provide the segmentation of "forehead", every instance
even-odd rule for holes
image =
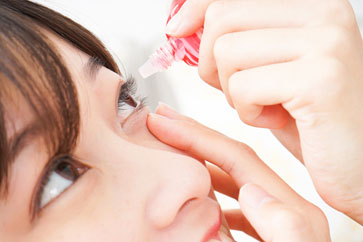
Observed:
[[[5,127],[7,131],[7,137],[13,137],[15,133],[19,132],[23,127],[29,124],[34,121],[35,116],[29,104],[25,99],[19,92],[20,91],[10,90],[7,94],[5,98],[2,98],[1,102],[3,103],[5,116],[4,115],[5,121]]]
[[[79,77],[85,78],[85,72],[83,71],[83,67],[87,65],[87,63],[90,58],[90,56],[85,53],[72,45],[68,42],[57,36],[51,33],[47,33],[47,37],[50,39],[61,56],[63,60],[64,63],[72,76],[73,77],[77,77],[72,79],[75,80],[79,80]]]

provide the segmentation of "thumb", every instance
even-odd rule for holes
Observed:
[[[172,10],[178,5],[183,4],[183,5],[177,13],[177,14],[173,16],[166,26],[166,33],[171,36],[176,37],[183,37],[191,35],[198,31],[203,26],[204,22],[204,17],[207,9],[210,4],[217,0],[186,0],[184,4],[184,0],[174,0],[172,4]]]
[[[243,186],[240,190],[239,201],[242,211],[251,224],[264,241],[279,242],[292,242],[290,241],[299,242],[326,242],[331,240],[326,238],[322,241],[322,236],[317,235],[306,217],[270,195],[258,186],[250,183]]]

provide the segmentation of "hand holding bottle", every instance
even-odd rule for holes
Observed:
[[[204,31],[200,47],[199,64],[199,72],[202,79],[211,85],[222,90],[230,104],[236,109],[242,121],[253,126],[271,128],[276,137],[299,159],[305,164],[320,195],[328,204],[363,224],[363,124],[363,43],[352,8],[347,0],[264,0],[260,1],[248,0],[188,0],[169,23],[166,33],[177,37],[188,36],[204,25]]]

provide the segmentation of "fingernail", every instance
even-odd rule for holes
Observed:
[[[274,198],[260,187],[254,184],[250,183],[249,183],[247,184],[246,184],[240,189],[239,200],[244,202],[248,205],[254,208],[257,208],[266,203],[270,201],[277,200]]]
[[[171,119],[178,119],[181,115],[174,109],[168,105],[162,102],[159,102],[157,107],[156,109],[156,113],[161,114],[159,115],[165,116]]]
[[[176,15],[172,17],[170,21],[168,23],[166,27],[166,33],[169,35],[175,35],[179,29],[181,24],[182,18],[180,13],[177,13]]]
[[[167,104],[163,102],[159,101],[157,106],[156,110],[163,109],[167,110],[174,113],[177,113],[177,111],[173,108]]]
[[[155,113],[148,113],[148,117],[151,118],[157,119],[161,120],[159,119],[163,120],[167,120],[169,119],[165,116],[160,115]]]

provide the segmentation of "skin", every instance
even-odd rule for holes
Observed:
[[[200,124],[193,120],[177,113],[173,110],[164,105],[157,109],[156,114],[149,114],[148,125],[151,132],[162,141],[184,151],[200,159],[208,160],[219,168],[211,170],[212,176],[218,190],[238,200],[241,210],[237,214],[235,210],[226,214],[232,228],[238,228],[252,235],[250,226],[246,223],[246,218],[258,234],[259,241],[282,242],[294,241],[299,242],[326,242],[331,241],[327,221],[321,210],[308,202],[297,194],[262,161],[255,154],[248,146],[225,136]]]
[[[261,1],[247,0],[187,0],[178,13],[169,23],[167,30],[168,34],[178,37],[188,36],[204,25],[200,49],[199,74],[204,81],[223,91],[230,105],[235,108],[243,122],[253,126],[272,129],[273,135],[305,165],[320,196],[332,207],[346,214],[359,223],[363,225],[363,161],[362,157],[363,137],[363,114],[361,106],[363,102],[363,43],[352,8],[348,0],[288,0],[265,0]]]
[[[243,230],[252,236],[267,241],[279,242],[290,241],[330,241],[328,224],[324,215],[318,208],[302,198],[291,189],[246,146],[207,128],[186,117],[180,115],[162,105],[157,110],[158,115],[151,116],[146,108],[129,116],[117,113],[117,88],[123,81],[119,76],[107,69],[102,67],[94,80],[84,72],[84,67],[90,57],[62,40],[49,34],[62,56],[75,82],[79,96],[81,116],[81,132],[74,156],[91,168],[65,192],[45,207],[33,222],[29,222],[29,207],[34,187],[47,159],[42,139],[32,139],[21,152],[12,168],[9,198],[0,204],[0,237],[6,241],[52,242],[67,241],[137,241],[176,241],[201,241],[207,231],[215,222],[219,215],[219,206],[213,198],[211,183],[215,184],[219,191],[238,200],[241,206],[241,212],[226,215],[232,227]],[[25,102],[18,107],[11,118],[16,120],[15,132],[33,120]],[[219,167],[210,168],[209,173],[201,161],[208,160]],[[222,242],[231,242],[230,238],[221,235]],[[232,222],[232,215],[237,218],[239,222]]]
[[[118,86],[124,82],[120,76],[102,66],[94,80],[84,70],[84,66],[90,57],[52,34],[48,34],[62,56],[75,82],[80,101],[81,127],[79,141],[75,150],[74,156],[91,168],[63,193],[42,209],[34,221],[30,223],[29,207],[36,183],[48,158],[41,138],[30,139],[12,166],[8,200],[0,202],[0,237],[2,241],[52,242],[69,241],[85,242],[96,241],[159,241],[201,241],[209,229],[219,218],[220,207],[212,197],[211,179],[207,169],[201,162],[161,142],[150,133],[146,126],[147,115],[149,111],[145,108],[138,112],[130,115],[117,111]],[[16,125],[12,131],[17,131],[33,119],[28,107],[20,100],[20,106],[11,113]]]

